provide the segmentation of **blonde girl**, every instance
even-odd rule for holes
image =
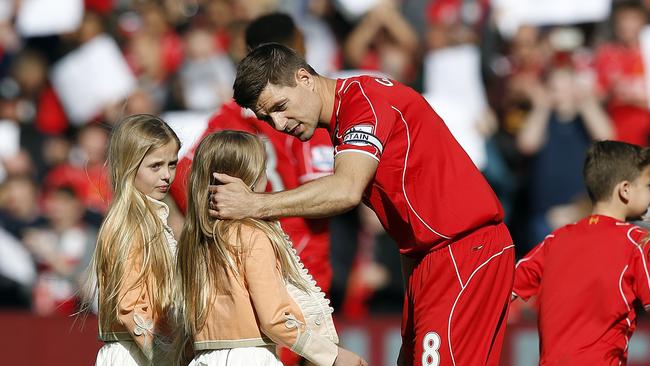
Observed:
[[[106,217],[100,229],[93,261],[93,267],[97,281],[99,328],[99,338],[106,343],[97,354],[96,365],[138,365],[161,364],[157,357],[168,359],[163,353],[164,345],[169,344],[171,321],[170,313],[174,299],[172,278],[176,245],[171,230],[166,222],[169,210],[161,200],[165,197],[174,178],[180,141],[170,127],[162,120],[152,115],[140,114],[127,117],[117,125],[111,136],[108,154],[108,162],[114,195]]]
[[[188,183],[189,208],[180,241],[177,264],[183,320],[183,329],[193,346],[195,354],[191,365],[257,365],[282,366],[275,353],[275,345],[284,345],[317,365],[363,365],[362,360],[356,355],[337,346],[338,338],[333,325],[329,303],[299,260],[288,239],[277,222],[256,219],[218,220],[211,218],[208,212],[209,193],[208,186],[216,183],[212,175],[216,172],[239,178],[254,191],[263,191],[266,184],[264,144],[256,135],[238,131],[222,131],[206,137],[197,147]]]

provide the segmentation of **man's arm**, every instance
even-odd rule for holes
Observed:
[[[364,191],[373,178],[379,162],[373,158],[362,153],[351,152],[337,155],[335,159],[334,174],[314,180],[291,190],[273,193],[254,193],[239,179],[223,174],[215,173],[215,177],[224,184],[210,187],[211,194],[210,211],[211,216],[224,219],[234,219],[247,217],[262,218],[297,216],[313,218],[330,216],[344,212],[357,206],[360,202]]]

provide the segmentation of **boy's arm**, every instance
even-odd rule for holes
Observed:
[[[512,294],[511,301],[519,297],[526,301],[531,297],[538,293],[541,281],[545,256],[545,250],[548,243],[555,237],[552,234],[548,236],[515,265],[515,276]]]
[[[247,217],[262,218],[268,218],[294,216],[313,218],[330,216],[350,210],[359,204],[364,191],[373,178],[379,162],[363,153],[355,153],[338,154],[335,160],[334,174],[319,178],[291,190],[274,193],[254,193],[239,179],[223,174],[214,174],[224,185],[210,186],[212,194],[210,215],[214,217],[225,219],[235,219]]]

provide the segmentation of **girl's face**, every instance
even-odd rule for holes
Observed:
[[[174,140],[161,147],[150,151],[145,156],[138,169],[135,180],[135,187],[142,193],[157,200],[161,200],[165,197],[176,174],[176,167],[178,160],[177,156],[179,148]]]

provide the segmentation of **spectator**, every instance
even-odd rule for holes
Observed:
[[[84,280],[84,273],[90,261],[96,237],[95,231],[86,226],[82,221],[84,210],[78,195],[73,188],[64,186],[54,190],[45,198],[44,212],[49,224],[45,227],[26,231],[23,241],[34,257],[38,265],[39,271],[33,294],[33,310],[40,315],[71,315],[77,310],[80,303],[77,295]]]
[[[43,226],[45,223],[45,219],[40,212],[38,204],[38,189],[36,181],[30,177],[25,175],[12,175],[4,182],[0,188],[0,225],[9,233],[17,239],[22,240],[25,230],[31,228]]]
[[[185,37],[186,49],[186,60],[180,70],[180,79],[184,104],[187,109],[207,111],[218,109],[224,101],[229,101],[232,96],[232,83],[234,82],[235,70],[234,65],[224,52],[219,52],[215,47],[210,33],[202,29],[197,29],[189,32]]]
[[[644,62],[642,56],[639,41],[639,33],[647,21],[647,15],[644,9],[638,2],[630,1],[621,1],[615,7],[612,17],[614,40],[602,45],[596,50],[595,65],[598,77],[598,91],[600,95],[607,103],[607,108],[615,127],[615,139],[626,142],[643,146],[650,145],[650,116],[646,91]]]
[[[109,186],[108,172],[105,164],[108,141],[108,131],[99,124],[90,124],[83,127],[78,134],[77,145],[70,150],[65,159],[47,173],[44,187],[46,191],[63,186],[72,186],[79,195],[80,200],[86,209],[103,215],[106,211],[111,197]]]
[[[579,219],[587,213],[579,202],[586,198],[581,175],[581,168],[585,153],[591,141],[609,139],[612,135],[611,122],[588,85],[581,84],[571,65],[558,65],[550,70],[544,83],[531,84],[528,90],[533,107],[516,137],[517,145],[522,154],[530,157],[528,195],[530,216],[528,220],[529,246],[539,242],[554,229]]]
[[[419,41],[416,33],[406,21],[395,5],[389,2],[385,2],[372,8],[350,34],[345,43],[344,48],[345,59],[348,65],[353,68],[378,71],[388,74],[393,79],[407,83],[413,81],[417,67],[415,67]]]

